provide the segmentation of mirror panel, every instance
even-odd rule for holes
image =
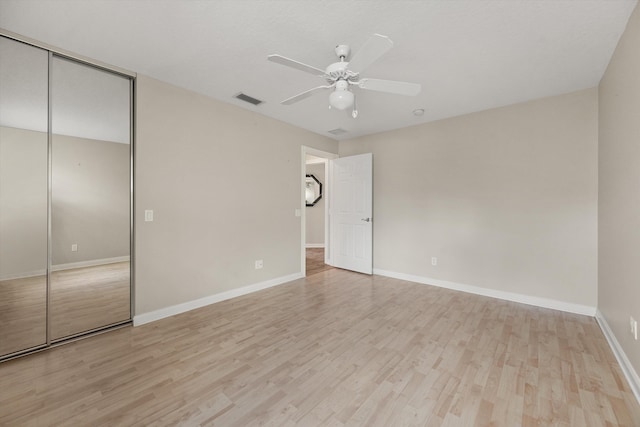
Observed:
[[[124,77],[59,57],[54,56],[52,66],[52,81],[51,226],[52,230],[50,304],[51,337],[53,341],[130,319],[130,80]]]
[[[48,52],[4,37],[0,38],[0,356],[46,344],[47,289],[46,285],[47,252],[48,142],[47,138],[48,84]]]

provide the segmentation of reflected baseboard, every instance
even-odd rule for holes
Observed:
[[[57,265],[52,266],[51,271],[61,271],[79,268],[97,266],[121,262],[130,261],[130,256],[117,257],[91,260]],[[0,276],[0,281],[14,280],[35,277],[46,275],[46,269],[17,273]]]
[[[110,264],[120,262],[130,261],[130,256],[120,256],[122,257],[117,257],[101,259],[97,259],[63,264],[53,265],[51,271],[60,271],[74,269],[79,268],[96,266]]]
[[[3,276],[0,276],[0,281],[3,281],[21,279],[35,277],[42,276],[46,275],[46,269],[41,269],[43,270],[37,270],[12,274],[8,274]]]
[[[323,243],[308,243],[304,246],[307,248],[325,248],[325,244]]]

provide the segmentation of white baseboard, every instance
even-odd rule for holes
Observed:
[[[17,273],[13,274],[9,274],[2,276],[0,276],[0,281],[2,281],[20,279],[33,277],[44,276],[46,275],[46,269],[41,269],[43,270],[38,270],[26,272]]]
[[[139,314],[134,316],[133,321],[134,326],[138,326],[195,309],[226,300],[255,292],[303,278],[305,275],[299,272],[250,285],[216,294],[179,304],[146,313]]]
[[[78,268],[89,267],[103,265],[120,262],[129,261],[131,256],[120,256],[122,257],[117,257],[102,259],[97,259],[63,264],[53,265],[51,271],[60,271],[73,269]]]
[[[373,273],[379,275],[434,286],[485,296],[516,302],[539,307],[553,309],[566,312],[590,316],[595,316],[596,312],[596,307],[588,306],[550,299],[508,292],[453,282],[412,275],[377,269],[373,269]]]
[[[323,243],[308,243],[304,246],[307,248],[325,248],[325,244]]]
[[[595,317],[617,360],[638,402],[640,403],[640,378],[630,362],[612,330],[610,328],[605,318],[601,312],[597,309]]]

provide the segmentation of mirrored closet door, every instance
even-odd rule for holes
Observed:
[[[51,340],[56,340],[130,319],[130,218],[130,84],[127,78],[66,59],[54,56],[52,62],[51,94],[52,130],[51,161],[51,232],[50,323]]]
[[[130,270],[132,177],[132,78],[5,37],[0,37],[0,360],[89,333],[129,322],[131,318],[131,289]]]

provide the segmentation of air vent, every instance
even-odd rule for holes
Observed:
[[[339,128],[335,128],[337,129],[329,130],[328,133],[338,136],[337,135],[345,134],[349,131]]]
[[[236,98],[254,105],[258,105],[262,103],[263,103],[263,101],[252,97],[247,95],[243,93],[240,93],[234,96]]]

